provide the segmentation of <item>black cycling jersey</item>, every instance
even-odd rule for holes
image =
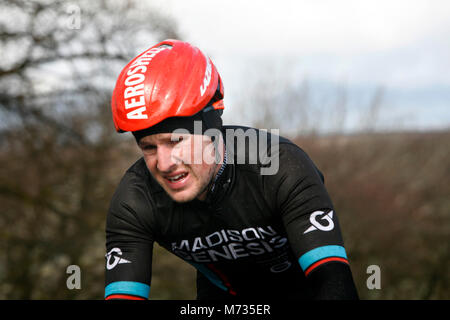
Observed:
[[[106,231],[106,279],[105,298],[148,298],[151,284],[152,250],[154,241],[193,266],[198,270],[197,288],[198,298],[254,297],[277,298],[308,298],[311,290],[307,279],[324,266],[339,263],[348,268],[348,262],[336,214],[329,196],[324,186],[323,176],[305,152],[286,138],[270,135],[265,147],[252,148],[249,144],[245,149],[236,142],[229,148],[229,138],[225,130],[247,130],[251,128],[232,126],[223,126],[226,145],[227,162],[204,201],[195,200],[185,203],[174,202],[151,175],[142,157],[129,168],[122,179],[112,199],[107,218]],[[274,174],[260,174],[269,165],[260,159],[278,159],[279,167]],[[258,152],[258,161],[251,161],[251,152]],[[275,149],[272,144],[276,137],[278,141]],[[350,275],[350,287],[354,286]]]

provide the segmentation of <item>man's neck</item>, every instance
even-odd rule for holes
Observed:
[[[216,159],[216,163],[213,175],[212,174],[211,182],[208,186],[197,198],[197,199],[201,201],[205,201],[209,192],[213,192],[215,187],[215,183],[221,175],[223,172],[225,168],[227,160],[227,155],[225,145],[222,139],[222,143],[219,143],[219,144],[218,148],[222,151],[218,153],[220,159]],[[217,152],[216,150],[216,154],[217,156]]]

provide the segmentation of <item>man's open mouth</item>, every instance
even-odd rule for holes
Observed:
[[[180,174],[175,176],[168,178],[170,177],[166,177],[166,179],[173,183],[176,182],[178,182],[185,178],[188,174],[189,173],[182,173]]]

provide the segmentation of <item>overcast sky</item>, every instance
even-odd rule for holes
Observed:
[[[422,128],[450,127],[450,0],[379,0],[375,1],[347,0],[292,0],[263,1],[253,0],[238,1],[196,0],[154,0],[155,6],[176,20],[183,40],[190,41],[211,56],[224,80],[228,101],[232,103],[243,89],[245,73],[249,71],[249,65],[256,65],[262,70],[270,70],[275,66],[292,74],[299,79],[306,78],[315,83],[344,83],[353,91],[372,91],[378,86],[383,86],[386,90],[385,108],[392,108],[394,114],[410,114],[407,126]]]

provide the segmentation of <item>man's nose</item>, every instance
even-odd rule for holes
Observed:
[[[157,149],[157,169],[162,172],[169,172],[174,170],[178,162],[179,162],[174,154],[174,149],[163,145],[163,146],[159,146]]]

